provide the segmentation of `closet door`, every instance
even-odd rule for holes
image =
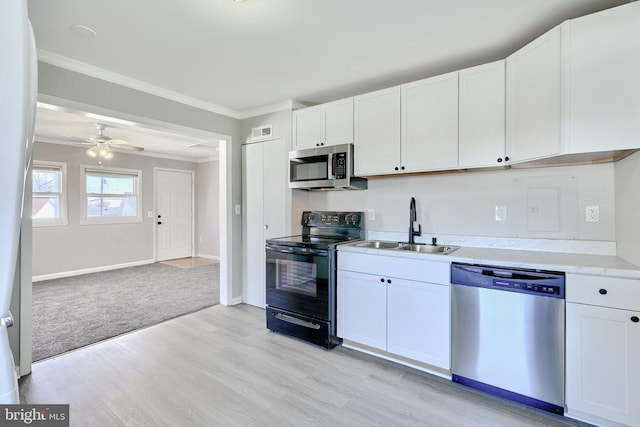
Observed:
[[[288,151],[285,140],[281,138],[259,143],[249,144],[243,146],[243,252],[243,301],[248,304],[260,307],[265,307],[265,264],[265,240],[274,237],[284,237],[287,233],[287,220],[289,216],[285,213],[289,191],[288,186]]]

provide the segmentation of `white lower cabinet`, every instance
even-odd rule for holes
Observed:
[[[386,310],[387,302],[387,291],[386,284],[380,282],[380,277],[375,275],[339,270],[337,281],[338,285],[337,300],[337,332],[339,337],[357,342],[377,349],[386,350],[387,320]]]
[[[450,339],[449,318],[450,314],[449,285],[436,284],[398,279],[393,279],[387,288],[387,351],[396,354],[446,369],[449,369],[450,353]]]
[[[396,355],[445,369],[450,368],[450,294],[448,280],[449,263],[434,262],[345,252],[341,252],[338,257],[337,328],[338,335],[342,338]],[[349,269],[369,270],[367,272],[353,271]]]
[[[637,280],[621,279],[591,276],[567,275],[566,334],[566,402],[568,415],[599,425],[614,426],[640,426],[640,327],[640,284]]]

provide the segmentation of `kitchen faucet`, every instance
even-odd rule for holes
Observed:
[[[414,244],[414,236],[421,236],[421,226],[422,225],[418,224],[418,231],[415,230],[415,223],[417,219],[417,215],[415,202],[415,198],[412,196],[410,203],[410,218],[409,231],[409,235],[408,244]]]

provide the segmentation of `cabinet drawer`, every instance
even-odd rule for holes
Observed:
[[[450,263],[419,259],[367,254],[339,251],[338,256],[338,269],[377,275],[388,277],[394,277],[410,280],[449,285],[450,275]]]
[[[572,274],[566,274],[566,298],[567,302],[571,302],[637,311],[640,310],[640,280],[595,276],[591,276]]]

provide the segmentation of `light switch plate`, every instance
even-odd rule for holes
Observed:
[[[368,209],[368,220],[372,220],[371,221],[375,220],[375,210],[373,209]]]
[[[506,221],[507,219],[507,206],[501,205],[499,205],[495,207],[495,220],[498,221]]]

